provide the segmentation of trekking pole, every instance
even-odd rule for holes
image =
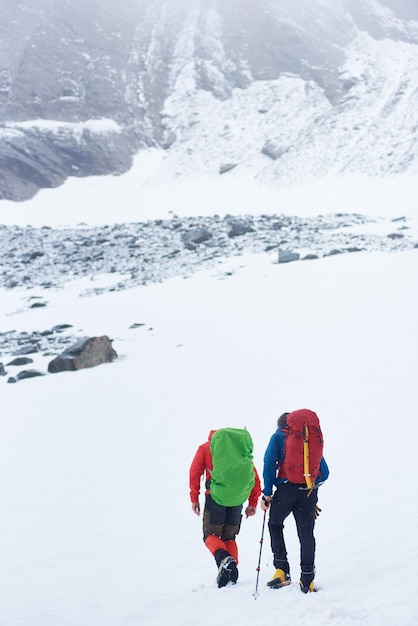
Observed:
[[[258,565],[256,569],[257,570],[257,574],[255,591],[253,595],[255,599],[256,600],[259,594],[258,593],[258,587],[259,579],[260,567],[262,550],[264,537],[264,533],[266,517],[266,513],[267,511],[265,509],[264,513],[262,527],[262,532],[260,542],[260,547]]]

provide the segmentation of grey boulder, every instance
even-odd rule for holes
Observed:
[[[73,371],[81,369],[94,367],[101,364],[110,362],[117,357],[117,353],[112,347],[111,340],[106,336],[93,337],[82,339],[71,346],[49,363],[47,372],[56,373],[64,371]]]

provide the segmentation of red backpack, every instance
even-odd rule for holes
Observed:
[[[307,409],[299,409],[288,414],[287,421],[287,425],[284,429],[285,434],[284,461],[279,472],[279,476],[286,479],[290,482],[298,484],[305,484],[311,489],[319,473],[320,462],[323,454],[323,438],[318,417],[314,412]]]

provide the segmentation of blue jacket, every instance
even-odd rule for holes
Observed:
[[[281,483],[286,482],[286,479],[277,476],[278,471],[284,459],[284,453],[285,433],[283,429],[279,429],[272,435],[264,456],[264,461],[263,476],[264,486],[263,493],[267,496],[271,496],[273,491],[273,486],[277,486]],[[319,470],[319,474],[315,482],[317,486],[321,484],[329,477],[329,469],[324,457],[322,457]]]

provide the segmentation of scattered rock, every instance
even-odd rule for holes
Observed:
[[[34,377],[43,376],[44,374],[36,370],[21,370],[16,376],[16,381]]]
[[[31,354],[39,352],[39,347],[36,345],[26,345],[28,346],[24,346],[13,352],[13,355],[16,356],[20,355]]]
[[[401,233],[391,233],[387,235],[387,237],[393,240],[396,239],[400,239],[404,238],[404,235]]]
[[[41,251],[36,251],[32,252],[28,252],[24,253],[21,255],[21,259],[23,263],[29,263],[36,259],[37,258],[44,256],[45,253]]]
[[[272,262],[278,257],[278,263],[300,260],[300,255],[293,250],[306,250],[303,261],[350,252],[365,251],[403,251],[418,247],[416,237],[407,230],[402,217],[398,220],[404,234],[398,231],[388,235],[365,234],[363,229],[350,228],[376,222],[376,220],[357,214],[337,213],[333,215],[321,215],[311,218],[280,215],[262,215],[179,217],[153,221],[92,227],[81,224],[77,228],[49,229],[0,225],[0,285],[7,288],[18,286],[27,289],[38,286],[64,288],[66,281],[81,277],[117,274],[106,286],[98,286],[99,281],[92,281],[81,297],[158,282],[174,276],[190,276],[196,269],[213,268],[221,258],[225,259],[247,254],[271,253]],[[27,356],[36,353],[51,361],[49,371],[74,370],[110,361],[117,356],[113,351],[110,356],[96,362],[84,362],[74,350],[78,337],[65,331],[72,328],[71,324],[63,323],[40,331],[20,332],[13,330],[0,333],[0,353],[6,366],[25,366],[34,361]],[[26,306],[45,306],[48,302],[40,295],[27,297]],[[4,382],[16,382],[15,376],[7,380],[5,365],[1,364],[0,376]],[[43,255],[30,253],[22,257],[22,250],[36,251],[43,249]],[[129,328],[140,328],[145,323],[133,323]],[[20,358],[8,362],[12,355]]]
[[[26,365],[30,363],[33,363],[33,359],[32,359],[28,357],[19,357],[15,359],[14,359],[8,363],[7,362],[7,366],[21,366]]]
[[[111,344],[111,340],[106,336],[85,338],[77,342],[50,362],[48,366],[48,372],[52,373],[56,373],[64,371],[72,371],[81,369],[94,367],[101,364],[110,362],[118,356]]]
[[[28,360],[20,364],[24,365],[33,361],[27,355],[37,353],[57,355],[66,347],[72,345],[77,339],[77,337],[64,334],[58,329],[56,331],[50,330],[26,332],[9,331],[4,333],[0,333],[0,350],[4,353]]]
[[[239,164],[235,163],[225,163],[227,164],[222,164],[219,169],[219,173],[220,175],[224,174],[233,169]]]
[[[47,303],[43,302],[36,302],[32,304],[31,303],[30,308],[37,308],[46,307],[47,305]]]
[[[247,253],[257,253],[276,248],[299,249],[323,257],[325,249],[335,248],[344,251],[351,248],[380,251],[403,251],[414,247],[416,240],[412,232],[402,231],[405,237],[392,239],[384,235],[367,234],[346,228],[373,223],[377,220],[362,215],[338,213],[307,218],[280,215],[202,216],[180,218],[174,215],[171,219],[93,227],[82,225],[77,228],[49,229],[0,225],[0,285],[7,288],[18,287],[26,288],[45,287],[63,288],[67,281],[89,276],[117,273],[118,277],[106,286],[99,286],[93,282],[82,295],[92,295],[109,291],[118,291],[139,285],[160,282],[168,277],[190,275],[199,262],[199,269],[210,268],[215,258],[237,256]],[[20,262],[22,250],[43,250],[45,254],[28,263]],[[237,246],[235,236],[244,235]],[[37,300],[46,302],[46,297],[39,296]]]
[[[278,258],[278,263],[284,263],[296,261],[300,259],[300,254],[291,251],[279,249]]]
[[[0,376],[5,376],[6,374],[6,370],[5,372],[4,366],[2,362],[0,362]]]
[[[182,240],[186,248],[190,250],[194,250],[198,244],[204,243],[212,238],[212,233],[208,230],[204,228],[196,228],[198,229],[193,229],[182,234]]]
[[[230,229],[228,233],[228,237],[233,238],[244,235],[251,232],[255,232],[253,226],[251,222],[246,220],[229,220],[228,222]]]
[[[264,145],[261,151],[262,153],[267,156],[273,160],[277,160],[284,154],[288,151],[288,149],[278,145],[272,140],[268,140]]]

